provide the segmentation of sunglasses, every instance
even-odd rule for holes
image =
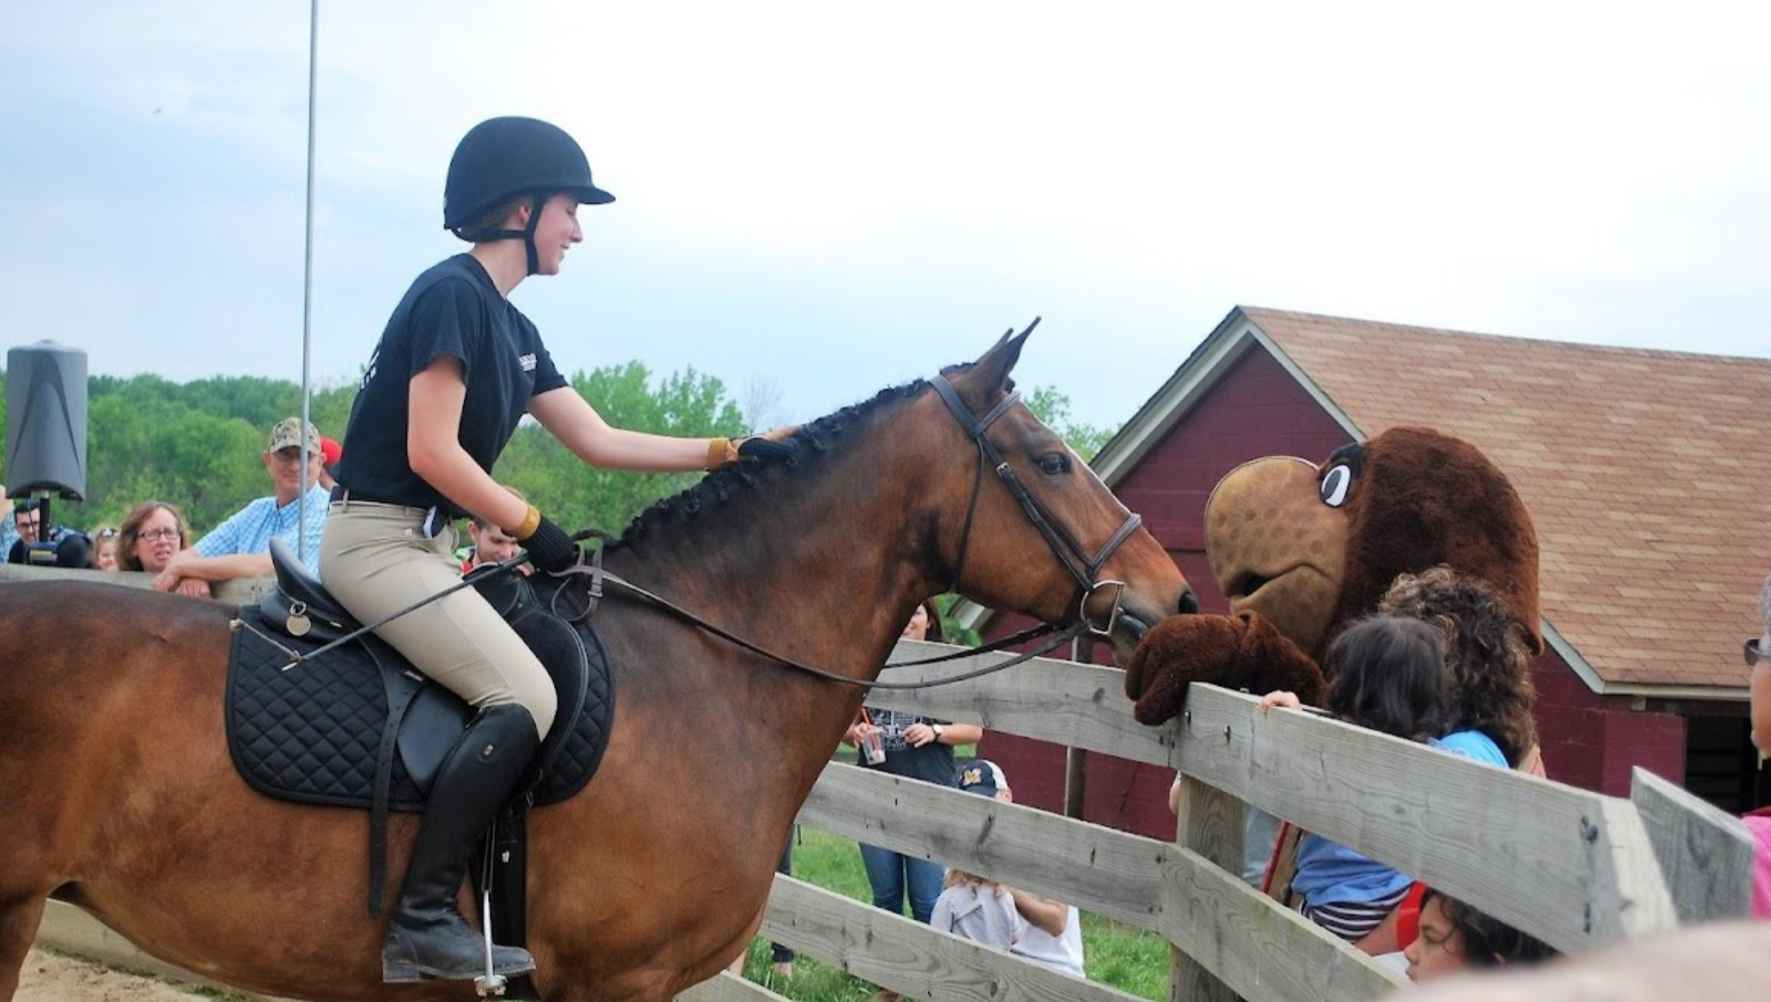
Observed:
[[[1771,660],[1771,656],[1761,649],[1761,638],[1752,638],[1744,641],[1743,650],[1745,664],[1750,667],[1754,666],[1763,660]]]

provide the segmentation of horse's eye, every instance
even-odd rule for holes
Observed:
[[[1052,453],[1038,457],[1036,461],[1038,466],[1042,473],[1051,476],[1061,475],[1068,472],[1070,468],[1070,461],[1067,455],[1059,453]]]
[[[1339,508],[1344,504],[1352,482],[1352,470],[1346,465],[1336,465],[1327,471],[1321,479],[1319,488],[1322,501],[1330,507]]]

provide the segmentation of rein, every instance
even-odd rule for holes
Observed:
[[[1004,661],[938,680],[897,683],[856,679],[809,665],[759,646],[712,623],[666,598],[637,585],[602,567],[600,547],[595,550],[590,564],[581,563],[551,576],[562,578],[579,575],[589,577],[589,596],[585,609],[576,615],[561,617],[575,623],[589,617],[604,594],[606,585],[611,585],[730,643],[790,669],[827,681],[864,689],[920,689],[953,684],[990,674],[1041,656],[1089,630],[1087,626],[1079,622],[1063,629],[1047,624],[983,646],[945,655],[884,665],[890,668],[936,663],[998,651],[1012,644],[1048,634],[1056,634],[1032,651],[1020,653]],[[554,593],[549,607],[558,615],[558,598],[565,592],[563,586]]]

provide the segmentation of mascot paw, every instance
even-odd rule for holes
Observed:
[[[1184,707],[1189,684],[1196,681],[1261,694],[1283,688],[1297,693],[1303,702],[1313,705],[1322,701],[1323,679],[1313,659],[1295,647],[1269,623],[1250,612],[1233,616],[1183,615],[1168,617],[1148,632],[1133,655],[1126,671],[1126,695],[1135,702],[1134,717],[1141,723],[1154,727],[1178,715]]]

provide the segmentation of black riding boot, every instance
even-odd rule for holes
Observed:
[[[488,706],[478,712],[458,744],[440,765],[383,948],[384,982],[416,982],[424,979],[471,980],[485,973],[484,936],[469,925],[458,909],[458,899],[469,859],[536,754],[540,742],[530,712],[517,704]],[[535,966],[529,952],[518,947],[493,947],[493,971],[506,977],[532,972]]]

